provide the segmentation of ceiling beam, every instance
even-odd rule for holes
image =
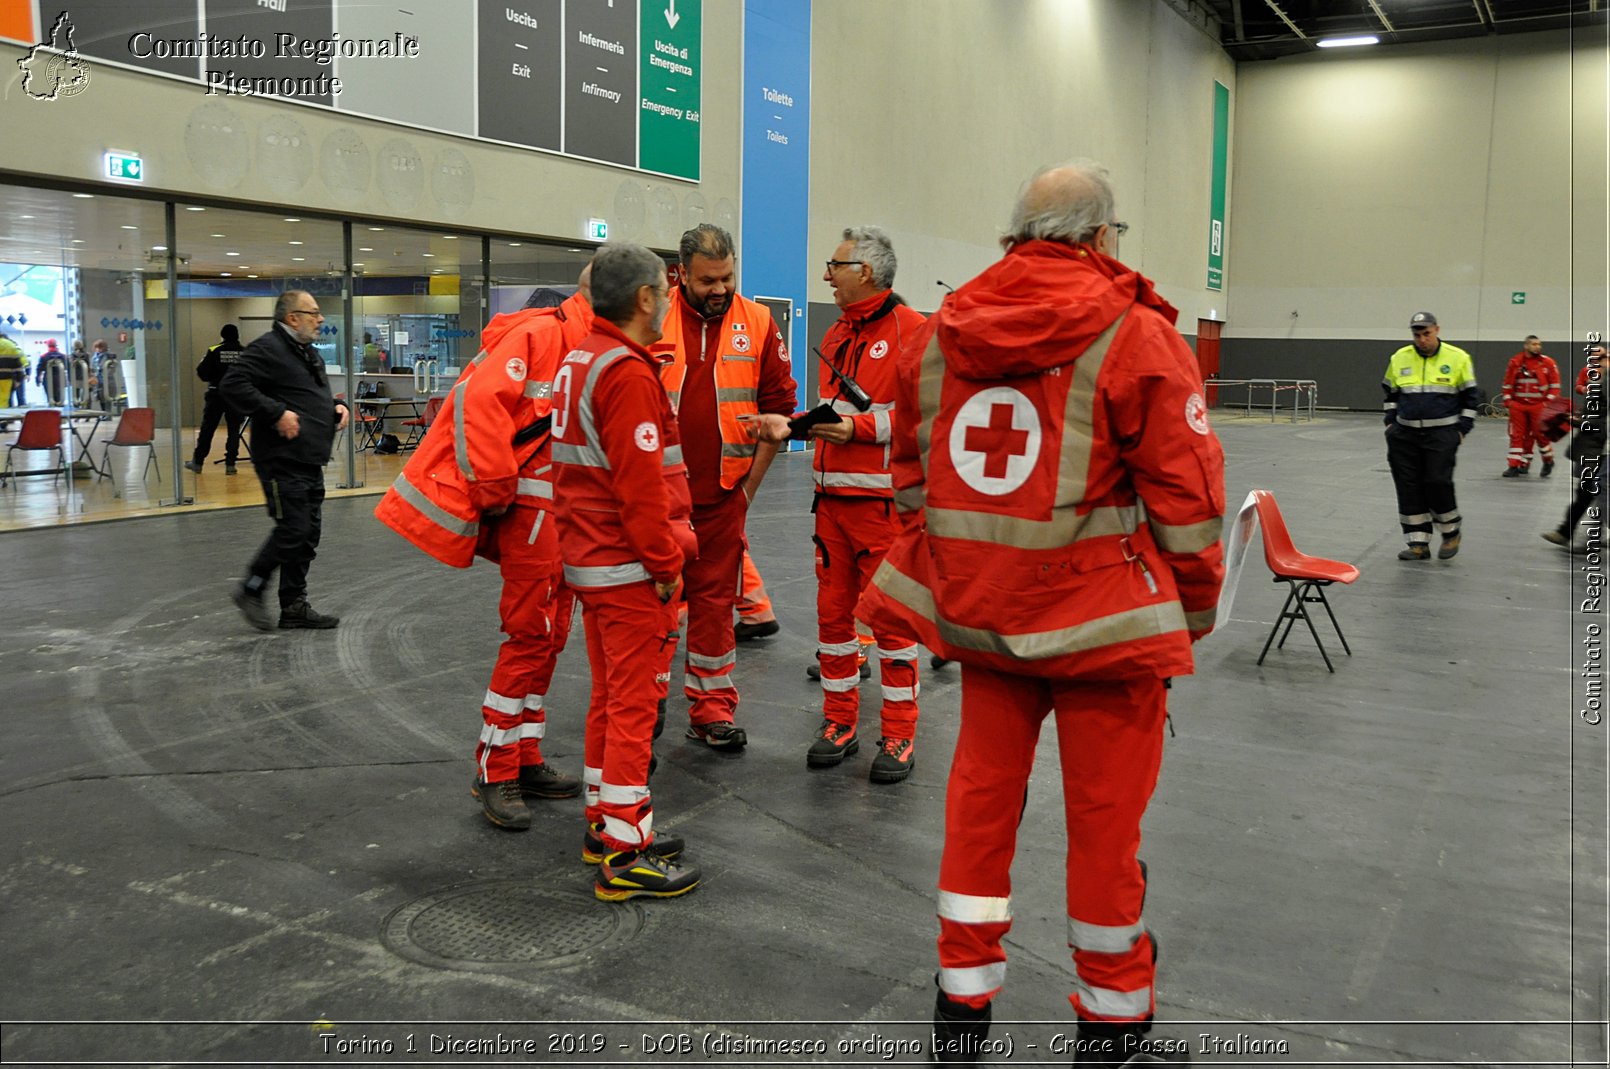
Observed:
[[[1274,0],[1265,0],[1266,5],[1274,12],[1297,37],[1305,41],[1309,40],[1308,36],[1281,8]]]
[[[1241,0],[1231,0],[1235,40],[1239,43],[1245,41],[1245,35],[1241,4]]]
[[[1389,34],[1396,35],[1396,31],[1385,13],[1380,6],[1377,0],[1368,0],[1369,6],[1384,28]]]

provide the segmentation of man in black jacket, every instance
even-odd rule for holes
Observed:
[[[238,415],[252,417],[252,457],[276,526],[250,565],[249,575],[232,596],[250,624],[264,631],[273,628],[263,597],[274,570],[279,569],[280,628],[334,628],[340,619],[314,611],[306,600],[306,578],[320,539],[324,490],[322,469],[332,455],[334,435],[348,424],[348,408],[333,399],[321,356],[311,345],[323,317],[312,294],[294,289],[281,295],[276,303],[274,328],[248,345],[237,361],[225,371],[220,387],[225,404]]]
[[[187,469],[199,475],[202,470],[221,416],[226,421],[225,474],[232,476],[238,472],[236,467],[243,417],[224,405],[219,389],[225,371],[239,359],[242,350],[237,327],[233,324],[225,324],[220,331],[221,342],[208,349],[196,370],[198,377],[208,384],[204,397],[204,408],[192,460],[185,463]]]

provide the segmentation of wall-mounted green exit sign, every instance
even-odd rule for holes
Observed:
[[[608,240],[608,226],[605,220],[597,218],[590,218],[587,222],[586,236],[588,240],[603,242]]]
[[[110,179],[137,182],[143,182],[144,173],[142,162],[138,154],[114,151],[109,151],[104,155],[105,169],[105,176]]]
[[[1511,303],[1514,305],[1524,305],[1526,302],[1526,293],[1523,291],[1513,291],[1511,295]]]

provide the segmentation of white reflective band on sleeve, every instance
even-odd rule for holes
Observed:
[[[608,457],[600,451],[586,445],[556,442],[552,446],[552,457],[555,462],[605,469],[609,469]]]
[[[398,475],[392,486],[404,500],[415,508],[423,517],[451,534],[463,537],[475,537],[479,530],[478,521],[462,519],[448,512],[431,500],[408,480],[408,473],[404,471]]]
[[[684,676],[684,689],[707,693],[734,689],[734,685],[729,675],[702,677],[689,673]]]
[[[523,395],[527,398],[550,398],[552,394],[552,382],[527,379],[524,384]]]
[[[888,702],[915,701],[920,691],[920,686],[906,687],[897,687],[881,686],[883,701]]]
[[[821,678],[821,683],[823,691],[839,693],[857,690],[860,680],[858,671],[846,678],[830,678],[824,674]]]
[[[940,918],[966,924],[1001,923],[1011,922],[1011,897],[975,896],[940,890],[938,894],[937,914]]]
[[[517,495],[552,500],[554,496],[552,483],[544,479],[521,478],[517,479]]]
[[[646,785],[618,785],[605,782],[600,783],[600,802],[605,804],[626,805],[634,805],[650,798],[650,788]]]
[[[878,648],[878,654],[881,660],[898,660],[903,661],[908,660],[915,661],[918,654],[918,646],[914,644],[910,646],[896,649]]]
[[[521,712],[524,708],[524,699],[519,697],[511,697],[500,695],[488,689],[483,700],[483,706],[505,714],[515,714]]]
[[[1133,947],[1145,930],[1142,921],[1129,925],[1108,926],[1083,922],[1070,917],[1067,926],[1069,947],[1088,951],[1113,954],[1126,952]]]
[[[1003,986],[1006,973],[1006,962],[1000,962],[987,965],[965,968],[941,968],[939,972],[939,985],[942,991],[953,997],[971,997],[991,994]]]
[[[683,448],[679,443],[665,448],[663,452],[662,466],[667,467],[673,467],[683,463]]]
[[[1217,608],[1210,609],[1192,612],[1186,612],[1185,616],[1187,628],[1192,631],[1202,631],[1211,629],[1216,624]]]
[[[858,654],[860,643],[853,640],[848,642],[829,644],[822,644],[818,646],[818,654],[824,656],[837,656]]]
[[[890,442],[892,434],[892,424],[890,412],[874,412],[874,443],[883,444]]]
[[[736,650],[723,655],[715,656],[708,656],[688,650],[686,654],[687,663],[701,669],[713,671],[721,671],[730,669],[735,665],[736,659]]]
[[[566,582],[574,587],[586,588],[619,586],[649,579],[648,573],[639,561],[613,566],[575,566],[565,563],[563,570]]]
[[[649,830],[605,814],[603,820],[605,835],[615,840],[636,845],[643,843]],[[649,823],[645,818],[644,824]]]
[[[1124,992],[1090,986],[1079,977],[1076,981],[1076,992],[1083,1008],[1089,1013],[1099,1018],[1128,1019],[1144,1017],[1151,1012],[1151,987],[1145,987],[1132,991]]]

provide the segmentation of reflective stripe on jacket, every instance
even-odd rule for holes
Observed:
[[[1429,356],[1422,356],[1412,344],[1401,348],[1392,355],[1382,381],[1386,399],[1383,406],[1386,422],[1413,428],[1430,428],[1457,425],[1461,433],[1467,433],[1473,428],[1479,394],[1470,354],[1457,347],[1443,341],[1437,350]]]

